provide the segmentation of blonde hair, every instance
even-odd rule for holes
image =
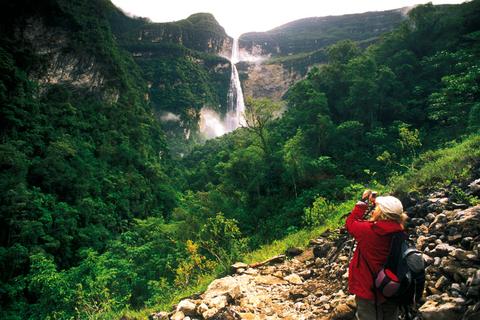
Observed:
[[[397,222],[403,226],[405,226],[406,222],[408,219],[408,217],[404,212],[400,213],[386,212],[382,211],[380,207],[376,205],[375,211],[379,210],[379,213],[373,216],[371,220],[373,221],[388,220],[392,220]]]

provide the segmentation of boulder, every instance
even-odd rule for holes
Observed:
[[[249,265],[245,263],[241,262],[237,262],[231,266],[232,273],[238,272],[240,268],[244,270],[249,268]]]
[[[333,311],[332,315],[330,319],[333,320],[347,320],[354,319],[355,315],[355,309],[350,306],[351,305],[344,303],[346,304],[341,304],[337,305]]]
[[[475,179],[477,180],[472,181],[468,186],[471,193],[475,195],[480,195],[480,179]]]
[[[179,312],[183,312],[185,315],[190,316],[188,315],[193,315],[193,316],[197,314],[196,309],[196,304],[192,301],[188,299],[187,299],[180,301],[180,302],[177,306],[176,311]]]
[[[303,253],[304,251],[303,249],[296,247],[291,247],[287,249],[285,253],[287,256],[292,257],[297,256]]]
[[[206,291],[202,296],[204,301],[207,301],[217,296],[224,295],[228,294],[234,300],[238,299],[241,295],[240,285],[248,283],[248,276],[242,276],[234,277],[228,276],[223,278],[215,280],[209,285]]]
[[[456,304],[450,302],[444,303],[440,303],[429,299],[426,303],[419,308],[419,312],[424,320],[460,320],[462,317],[461,309],[460,311]]]
[[[170,319],[173,320],[184,320],[185,316],[184,312],[178,311],[173,314]]]
[[[320,245],[317,245],[313,247],[313,253],[315,258],[322,258],[326,256],[332,247],[333,244],[330,242],[324,242]]]
[[[478,206],[468,208],[468,209],[457,212],[453,220],[447,223],[449,228],[455,227],[458,231],[463,237],[476,237],[480,232],[480,205],[476,205]]]
[[[292,284],[299,285],[303,283],[303,281],[299,275],[294,273],[292,274],[285,277],[284,276],[284,280],[285,280]]]
[[[433,257],[442,257],[447,256],[456,249],[452,246],[446,243],[441,243],[437,245],[436,245],[434,249],[430,251],[429,255]]]

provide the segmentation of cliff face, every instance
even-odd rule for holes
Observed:
[[[121,46],[128,51],[142,70],[143,77],[148,83],[148,99],[171,139],[174,153],[180,153],[185,151],[184,142],[197,138],[199,131],[200,110],[205,107],[224,114],[227,108],[227,98],[231,69],[230,61],[223,57],[230,57],[233,40],[229,37],[211,14],[201,13],[192,15],[186,19],[169,23],[152,23],[145,19],[129,18],[117,10],[115,14],[110,14],[109,19],[113,30]]]
[[[242,78],[244,79],[242,83],[244,95],[255,98],[266,97],[279,101],[287,91],[289,87],[302,78],[302,74],[292,68],[288,68],[278,63],[248,63],[242,62],[237,67]]]
[[[132,28],[123,31],[120,35],[125,42],[138,44],[173,43],[184,46],[189,49],[206,53],[229,56],[231,52],[232,38],[226,34],[224,28],[220,26],[214,17],[208,13],[198,13],[190,16],[186,19],[174,22],[164,23],[152,23],[146,20],[142,20],[136,19],[139,23]],[[126,17],[123,19],[131,19]],[[125,24],[126,22],[120,22]]]
[[[245,93],[254,97],[266,96],[278,100],[285,94],[289,86],[299,79],[305,76],[312,66],[326,62],[325,48],[339,41],[348,39],[354,41],[360,46],[366,46],[375,41],[383,34],[392,30],[404,20],[404,9],[388,11],[336,16],[307,18],[291,22],[266,32],[245,33],[239,39],[241,58],[247,62],[248,66],[242,66],[244,80],[243,84]]]
[[[8,37],[4,43],[6,47],[11,46],[13,51],[25,52],[30,58],[25,69],[30,79],[39,85],[40,93],[45,92],[51,85],[64,85],[81,90],[85,90],[103,98],[107,102],[112,103],[117,102],[123,81],[111,71],[120,69],[120,59],[111,58],[117,54],[117,49],[111,34],[99,32],[97,28],[88,33],[83,30],[82,24],[68,18],[72,13],[64,1],[53,1],[45,4],[33,4],[26,10],[21,11],[17,8],[23,4],[13,5],[6,8],[9,17],[2,25],[2,35]],[[86,44],[97,37],[101,38],[105,42],[94,47]],[[95,25],[104,26],[107,22],[95,16],[91,18]],[[101,54],[96,50],[103,45],[107,46],[109,50],[103,50]],[[97,9],[100,3],[92,4],[92,9]]]

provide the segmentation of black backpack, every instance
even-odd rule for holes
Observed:
[[[412,309],[420,300],[422,296],[425,284],[425,264],[423,258],[422,253],[409,243],[407,236],[403,231],[392,235],[390,250],[386,263],[378,273],[374,274],[367,263],[374,280],[373,288],[378,289],[387,300],[392,300],[404,309],[405,316],[408,320],[411,315]],[[374,290],[376,299],[376,291]]]

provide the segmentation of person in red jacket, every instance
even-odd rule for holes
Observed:
[[[349,267],[349,291],[356,295],[357,311],[356,316],[358,320],[381,320],[398,319],[398,306],[390,301],[386,301],[378,290],[375,295],[373,275],[378,273],[386,261],[389,253],[392,234],[403,231],[407,216],[403,212],[403,206],[399,199],[392,196],[376,197],[369,189],[363,193],[362,200],[358,202],[346,220],[346,228],[358,243]],[[368,202],[372,203],[375,207],[370,220],[365,220],[365,214],[369,206]]]

